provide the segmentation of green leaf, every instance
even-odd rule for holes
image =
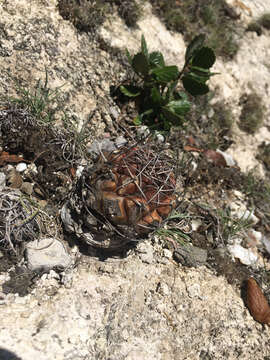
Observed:
[[[184,121],[183,117],[177,114],[170,109],[166,107],[162,107],[161,112],[162,110],[162,113],[165,117],[167,121],[169,121],[174,125],[178,126],[182,124]]]
[[[202,76],[207,77],[208,80],[211,76],[219,74],[221,73],[216,72],[210,72],[209,69],[205,69],[200,67],[195,66],[191,66],[190,69],[191,73],[194,73],[198,75],[198,76]]]
[[[204,68],[196,66],[192,66],[194,65],[190,66],[190,70],[195,71],[199,73],[202,73],[202,75],[207,75],[211,74],[209,70],[209,69]]]
[[[162,99],[161,95],[159,91],[156,87],[153,87],[151,90],[151,98],[153,102],[155,105],[159,105],[162,101]]]
[[[149,66],[147,58],[143,53],[137,53],[133,58],[132,62],[132,66],[135,72],[144,76],[144,77],[148,75],[149,70]]]
[[[190,59],[194,56],[199,49],[202,48],[203,44],[205,40],[205,35],[203,34],[201,34],[197,36],[191,41],[186,50],[185,56],[185,60],[186,64],[188,63]]]
[[[127,48],[126,50],[126,54],[129,64],[132,65],[132,58]]]
[[[175,93],[175,98],[177,99],[181,99],[187,101],[188,101],[188,96],[186,92],[182,91],[179,91]]]
[[[143,118],[146,117],[154,112],[154,110],[153,109],[149,109],[144,112],[138,115],[133,121],[135,125],[139,125],[143,122]]]
[[[211,48],[207,47],[202,47],[195,55],[192,61],[192,66],[196,66],[202,68],[209,69],[215,62],[216,58],[214,52]]]
[[[152,70],[151,69],[151,74],[154,74],[157,81],[163,83],[167,83],[171,81],[173,81],[177,79],[179,75],[178,67],[176,66],[165,66],[163,67],[159,67]]]
[[[185,89],[193,96],[202,95],[206,94],[209,90],[208,86],[205,84],[197,81],[187,75],[185,75],[182,79],[183,84]]]
[[[170,101],[166,106],[167,109],[176,114],[182,116],[186,114],[190,109],[191,105],[189,101],[185,100],[173,100],[175,101]]]
[[[173,94],[176,86],[178,82],[178,78],[177,80],[171,83],[167,88],[166,94],[164,99],[165,103],[167,103],[173,98]]]
[[[135,117],[133,121],[134,125],[138,126],[142,124],[142,117],[139,115]]]
[[[129,97],[136,97],[140,95],[140,91],[139,91],[140,89],[136,87],[132,86],[120,86],[120,91],[125,95]]]
[[[192,71],[188,73],[184,76],[187,77],[188,77],[199,83],[204,84],[205,84],[206,81],[209,80],[209,76],[208,76],[204,74],[199,74],[195,72],[192,72]]]
[[[148,59],[149,55],[148,56],[148,51],[146,41],[144,35],[142,35],[141,38],[141,51],[144,56]]]
[[[163,67],[165,66],[165,62],[163,56],[161,52],[156,51],[151,53],[150,52],[149,59],[150,65],[152,65],[154,67]]]

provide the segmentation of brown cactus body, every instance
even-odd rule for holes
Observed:
[[[97,165],[97,173],[92,173],[88,180],[88,182],[96,199],[93,205],[99,211],[115,225],[126,225],[134,229],[136,233],[140,235],[145,234],[155,229],[170,213],[176,205],[175,186],[176,182],[174,172],[174,166],[170,162],[170,158],[163,153],[156,153],[149,144],[128,147],[124,147],[113,153],[102,154]]]

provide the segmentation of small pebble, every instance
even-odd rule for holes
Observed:
[[[110,110],[110,112],[114,119],[117,120],[119,116],[119,112],[115,107],[111,107]]]
[[[236,164],[234,160],[231,155],[222,151],[218,149],[217,148],[217,152],[221,154],[223,157],[225,161],[227,166],[235,166]]]
[[[6,183],[6,175],[2,172],[0,172],[0,188],[1,188],[5,187]]]
[[[163,135],[159,134],[156,135],[156,136],[158,143],[164,143],[165,139]]]
[[[119,136],[115,139],[115,143],[118,148],[125,145],[127,142],[127,141],[123,136]]]
[[[23,182],[20,189],[21,191],[28,195],[32,195],[33,191],[33,188],[34,184],[29,182]]]
[[[138,136],[145,137],[150,134],[150,131],[148,127],[144,125],[142,126],[140,126],[137,130],[137,132]]]
[[[29,269],[34,271],[42,269],[46,270],[50,270],[56,267],[66,268],[70,266],[72,262],[71,258],[68,253],[64,245],[61,241],[54,238],[41,238],[43,239],[33,241],[28,243],[26,247],[26,251],[27,265]]]
[[[233,244],[235,245],[229,245],[228,248],[229,251],[232,256],[239,259],[242,264],[247,265],[253,265],[257,262],[258,258],[257,254],[254,253],[251,248],[247,249],[238,244]]]
[[[209,117],[207,118],[212,118],[213,117],[215,113],[213,109],[214,108],[210,108],[210,111],[209,109],[207,116]]]
[[[200,297],[200,285],[196,283],[193,284],[187,287],[187,291],[190,298],[193,298]]]
[[[16,167],[16,171],[20,172],[24,172],[27,168],[27,164],[23,162],[19,163]]]
[[[79,178],[80,178],[84,169],[84,166],[79,165],[77,168],[76,173],[76,177]]]
[[[171,251],[167,249],[164,249],[163,251],[164,257],[168,258],[166,259],[171,259],[173,255]]]

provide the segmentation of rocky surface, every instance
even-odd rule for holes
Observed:
[[[181,359],[262,359],[269,354],[269,330],[254,322],[246,309],[240,296],[240,292],[230,285],[221,277],[217,277],[204,267],[189,269],[178,267],[169,259],[164,258],[163,254],[153,250],[153,244],[146,242],[124,259],[101,262],[95,258],[88,258],[77,268],[65,274],[61,281],[57,280],[54,272],[42,276],[37,286],[30,295],[23,297],[9,294],[2,300],[0,344],[4,347],[13,351],[24,360],[32,359],[37,356],[41,360],[54,359],[127,359],[131,360],[158,359],[162,360]]]
[[[23,360],[31,360],[36,357],[41,360],[120,359],[134,360],[209,359],[267,359],[270,353],[269,328],[255,322],[245,307],[239,286],[229,284],[225,278],[202,266],[195,268],[182,267],[173,261],[170,250],[162,248],[158,241],[147,240],[122,258],[101,259],[86,253],[82,255],[73,243],[71,252],[75,266],[59,274],[53,271],[42,275],[28,295],[5,291],[13,278],[10,272],[1,272],[0,279],[2,290],[0,297],[0,355],[9,350]],[[60,120],[62,110],[66,110],[80,121],[79,128],[85,120],[89,120],[92,137],[95,138],[107,131],[116,132],[114,121],[121,112],[110,96],[110,86],[117,84],[127,76],[126,64],[122,59],[121,51],[127,46],[132,52],[138,49],[140,36],[143,31],[151,50],[160,49],[165,55],[168,63],[182,64],[185,46],[181,36],[168,32],[158,19],[151,14],[151,8],[147,3],[144,15],[138,23],[138,28],[132,31],[115,14],[99,31],[99,39],[84,33],[78,33],[74,26],[59,15],[56,0],[7,0],[1,1],[0,44],[0,90],[2,95],[14,95],[17,82],[23,86],[34,86],[38,78],[44,80],[46,66],[49,77],[49,84],[52,88],[63,86],[63,91],[57,113]],[[261,141],[269,139],[269,63],[270,36],[269,30],[259,37],[254,33],[247,33],[241,41],[239,53],[234,61],[225,63],[219,59],[215,70],[222,73],[211,80],[211,87],[219,87],[219,95],[233,110],[236,116],[240,114],[239,99],[244,91],[249,91],[249,84],[255,87],[265,103],[267,110],[264,125],[255,136],[248,136],[240,132],[236,126],[234,134],[235,143],[230,151],[243,170],[258,164],[254,150]],[[267,10],[265,1],[243,1],[252,11],[252,16],[256,17]],[[252,18],[248,12],[239,7],[244,22]]]

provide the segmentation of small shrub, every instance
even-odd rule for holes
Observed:
[[[111,2],[115,4],[117,6],[117,10],[120,17],[125,21],[126,25],[130,27],[134,27],[136,24],[142,13],[142,10],[140,6],[133,0],[111,0]]]
[[[213,74],[209,70],[215,62],[215,55],[212,49],[204,46],[205,35],[199,35],[193,39],[187,48],[185,56],[185,64],[180,72],[177,66],[166,66],[162,52],[156,51],[149,53],[144,36],[141,39],[141,51],[132,57],[127,50],[127,56],[130,64],[138,77],[138,83],[120,87],[121,92],[126,96],[130,98],[136,99],[139,110],[139,114],[134,121],[136,125],[145,124],[152,130],[165,131],[169,131],[172,126],[182,126],[185,121],[185,115],[190,109],[191,104],[188,97],[188,93],[194,96],[206,94],[209,90],[206,83]],[[178,87],[179,79],[182,82],[183,88],[180,92]]]
[[[251,32],[256,32],[259,37],[262,33],[262,28],[260,24],[256,21],[253,22],[251,22],[248,26],[246,30],[246,31]]]
[[[240,117],[239,128],[244,131],[250,134],[254,134],[262,125],[263,123],[264,111],[264,107],[261,99],[258,94],[254,92],[248,95],[243,95],[240,100],[240,102],[242,105],[242,109]]]
[[[257,158],[262,161],[268,170],[270,170],[270,144],[265,144],[265,142],[264,142],[259,146],[258,151],[259,149],[259,153],[257,157]]]
[[[251,31],[256,32],[259,37],[262,33],[262,28],[268,29],[269,31],[270,27],[270,13],[266,13],[264,14],[256,20],[250,23],[247,28],[246,31]]]
[[[60,15],[65,19],[71,21],[76,28],[81,31],[90,32],[94,32],[106,19],[106,15],[110,13],[110,5],[104,0],[91,1],[85,0],[79,0],[81,1],[73,0],[59,0],[58,7]]]
[[[231,128],[234,121],[234,117],[230,109],[226,107],[225,106],[225,105],[221,103],[217,103],[214,107],[215,113],[213,117],[213,120],[218,128],[228,131],[230,131]]]
[[[131,27],[135,26],[137,21],[141,15],[141,7],[133,0],[95,0],[59,0],[58,7],[60,15],[65,19],[71,21],[78,30],[94,34],[98,27],[103,24],[107,17],[112,14],[114,4],[117,8],[117,11],[120,17],[124,20],[127,25]]]
[[[270,13],[266,13],[264,14],[260,17],[259,22],[263,27],[269,30],[270,28]]]
[[[241,35],[240,26],[237,25],[236,21],[237,17],[233,9],[229,8],[224,0],[189,0],[176,2],[175,0],[150,0],[151,3],[155,12],[164,22],[168,29],[182,33],[186,42],[189,43],[194,36],[199,32],[208,33],[208,45],[212,47],[216,54],[231,59],[237,53],[239,46],[238,47],[237,37]]]

